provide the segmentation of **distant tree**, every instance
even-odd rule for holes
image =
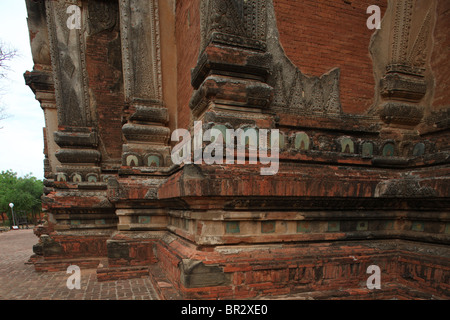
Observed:
[[[5,108],[0,106],[0,121],[5,120],[3,119],[7,118],[7,115],[5,111]],[[1,126],[0,129],[2,128]]]
[[[0,41],[0,75],[1,79],[6,77],[6,73],[10,70],[8,64],[8,62],[18,55],[17,49],[13,49],[7,46],[7,45]]]
[[[17,50],[7,47],[4,43],[0,41],[0,79],[2,79],[6,78],[7,71],[9,71],[10,70],[8,64],[12,59],[18,55]],[[0,121],[1,121],[8,117],[3,106],[0,106]]]
[[[8,114],[6,112],[4,107],[0,105],[0,123],[8,117]],[[0,129],[4,128],[1,125],[0,124]]]
[[[35,223],[41,212],[42,208],[41,196],[43,192],[43,182],[30,175],[27,175],[23,177],[17,177],[17,173],[10,170],[0,172],[0,212],[8,214],[7,215],[10,222],[12,218],[11,209],[8,203],[14,203],[14,210],[16,217],[22,212],[27,215],[27,218],[33,223]]]

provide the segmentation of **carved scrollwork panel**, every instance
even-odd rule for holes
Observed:
[[[85,53],[86,52],[84,36],[85,28],[84,24],[81,24],[81,28],[68,28],[67,21],[70,16],[67,12],[67,8],[72,5],[76,5],[81,8],[83,2],[71,0],[73,1],[47,1],[46,5],[47,19],[52,66],[54,73],[55,92],[58,109],[59,124],[69,126],[90,126],[92,119],[89,108],[88,79],[87,75]],[[81,11],[83,18],[83,11]]]
[[[123,61],[125,88],[126,96],[128,100],[148,100],[146,101],[162,100],[162,80],[161,67],[159,21],[159,16],[158,1],[153,0],[149,1],[143,0],[120,0],[120,13]]]
[[[237,0],[203,0],[201,3],[201,50],[205,49],[209,42],[213,42],[265,51],[266,47],[266,36],[267,20],[266,1],[256,0],[243,1]]]

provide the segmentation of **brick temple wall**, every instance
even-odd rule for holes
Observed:
[[[157,243],[155,247],[158,253],[159,266],[185,299],[256,299],[268,296],[283,296],[337,299],[429,299],[433,297],[445,297],[449,290],[448,279],[448,267],[441,264],[446,260],[435,254],[433,245],[417,245],[399,240],[380,240],[369,242],[344,242],[340,243],[326,242],[310,244],[237,246],[198,250],[186,242],[178,240],[168,242],[163,240]],[[374,265],[380,268],[380,290],[369,289],[366,282],[371,274],[367,269]],[[180,265],[193,260],[203,262],[198,269],[180,272]],[[417,253],[419,248],[427,248],[430,254]]]
[[[194,0],[192,1],[176,1],[176,39],[178,55],[177,58],[177,87],[178,107],[177,120],[178,128],[188,128],[191,120],[189,105],[189,101],[193,93],[193,89],[191,85],[191,69],[195,67],[198,59],[200,43],[200,14],[199,10],[200,0]]]
[[[123,139],[122,136],[123,112],[125,105],[123,87],[122,64],[122,56],[120,46],[120,34],[117,22],[114,28],[106,30],[90,35],[87,39],[86,61],[92,102],[93,106],[92,110],[96,119],[101,146],[104,151],[102,156],[105,161],[114,161],[120,163]],[[118,21],[118,11],[116,16]]]
[[[383,14],[387,5],[387,0],[374,2],[369,0],[343,1],[310,0],[302,1],[276,0],[274,4],[281,43],[287,55],[302,72],[308,75],[320,76],[337,67],[341,69],[340,88],[343,112],[360,114],[365,112],[373,103],[375,82],[371,57],[369,51],[369,45],[374,31],[367,28],[366,23],[369,16],[366,12],[368,6],[375,4],[379,6]]]
[[[57,153],[60,164],[46,166],[45,202],[50,224],[40,230],[33,260],[37,271],[63,270],[68,264],[96,267],[98,279],[102,281],[150,275],[161,292],[170,286],[185,299],[250,298],[285,295],[324,298],[445,298],[449,296],[448,215],[449,174],[448,110],[433,113],[448,106],[448,1],[376,1],[385,19],[382,30],[369,30],[366,25],[368,1],[282,0],[78,1],[86,27],[76,30],[65,28],[66,1],[27,0],[30,13],[38,16],[29,33],[39,31],[49,39],[31,37],[35,59],[42,48],[50,48],[53,60],[27,74],[27,81],[48,114],[59,114],[47,123],[46,139],[60,146],[56,152],[50,143],[44,152]],[[195,120],[203,120],[204,127],[274,129],[280,132],[279,170],[273,176],[261,176],[260,164],[189,164],[173,165],[170,136],[175,128],[189,129]],[[380,266],[383,290],[370,291],[366,286],[368,266]],[[410,55],[411,60],[399,62],[397,58]]]
[[[435,29],[437,31],[434,36],[434,44],[431,63],[436,83],[433,102],[432,106],[434,110],[439,110],[439,109],[450,105],[450,96],[448,88],[450,87],[450,80],[448,76],[450,72],[450,65],[446,57],[450,49],[450,1],[440,0],[437,6],[437,19]]]

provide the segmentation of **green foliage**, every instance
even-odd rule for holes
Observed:
[[[11,208],[9,207],[9,203],[13,203],[15,207],[13,207],[16,217],[22,213],[27,215],[29,217],[33,217],[42,210],[41,196],[43,192],[43,182],[30,175],[26,175],[25,177],[17,177],[18,174],[9,170],[0,172],[0,213],[6,213],[9,219],[11,219]]]

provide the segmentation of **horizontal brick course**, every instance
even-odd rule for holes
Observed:
[[[70,275],[66,273],[67,265],[60,265],[64,267],[50,272],[37,272],[34,265],[28,262],[32,252],[32,247],[38,240],[31,229],[28,230],[17,230],[0,233],[0,300],[142,300],[157,300],[158,298],[147,272],[147,276],[139,279],[118,279],[114,281],[102,282],[97,281],[97,271],[98,259],[95,266],[83,266],[82,261],[72,259],[71,264],[79,264],[81,271],[81,288],[71,290],[67,288],[66,283]]]

